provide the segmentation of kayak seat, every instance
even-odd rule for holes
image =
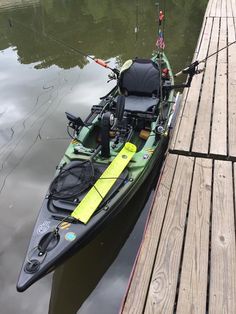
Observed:
[[[152,111],[154,107],[158,104],[159,100],[160,71],[157,64],[148,59],[136,59],[132,60],[128,60],[121,69],[120,76],[118,83],[120,93],[126,97],[125,102],[125,110],[135,112],[148,112]]]
[[[137,112],[153,112],[153,110],[156,106],[158,103],[159,99],[157,98],[148,97],[136,96],[127,96],[125,100],[125,109],[126,111]]]

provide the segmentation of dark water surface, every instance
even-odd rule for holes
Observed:
[[[71,47],[110,61],[110,66],[120,65],[127,59],[137,56],[142,57],[149,57],[155,48],[156,34],[156,9],[153,0],[138,0],[134,1],[120,0],[0,0],[0,7],[0,214],[0,314],[44,314],[48,312],[52,281],[51,275],[44,278],[22,294],[16,292],[15,286],[17,278],[37,213],[44,195],[52,178],[57,164],[62,156],[69,141],[65,130],[66,122],[64,115],[65,110],[84,117],[88,114],[90,107],[98,102],[98,98],[111,89],[114,83],[106,84],[108,71],[75,52]],[[144,204],[148,194],[148,189],[146,185],[142,191],[122,213],[85,248],[56,271],[53,284],[50,313],[75,313],[82,304],[78,313],[116,313],[124,291],[142,232],[151,196],[145,208]],[[165,25],[166,51],[174,70],[179,70],[191,61],[198,36],[207,0],[168,0],[162,7],[166,6],[166,21]],[[129,237],[142,206],[144,210],[133,232]],[[133,32],[137,25],[138,33]]]

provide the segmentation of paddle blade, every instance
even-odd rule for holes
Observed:
[[[104,172],[94,185],[85,196],[72,213],[71,216],[79,220],[85,224],[87,223],[102,201],[127,165],[134,155],[137,149],[135,145],[131,143],[126,143],[123,148]]]

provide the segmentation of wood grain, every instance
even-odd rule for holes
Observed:
[[[233,17],[236,17],[236,0],[231,0],[231,4]]]
[[[207,280],[208,274],[208,257],[209,235],[209,222],[210,218],[211,196],[212,163],[211,159],[198,159],[197,157],[195,166],[189,210],[188,224],[187,228],[185,245],[179,291],[179,295],[177,309],[177,314],[188,313],[202,313],[202,314],[206,313]]]
[[[156,259],[152,276],[145,309],[144,313],[163,313],[167,314],[173,312],[175,298],[181,252],[183,241],[188,203],[194,160],[189,157],[179,156],[168,205]]]
[[[229,132],[228,136],[229,144],[229,155],[235,157],[236,157],[236,44],[232,44],[234,45],[229,46],[228,51],[228,102],[228,114],[229,112],[228,118]],[[236,39],[234,28],[234,20],[232,19],[228,19],[228,42],[231,43],[235,41]]]
[[[220,17],[227,17],[227,0],[223,0],[222,2],[221,13]]]
[[[205,72],[204,80],[202,88],[201,95],[195,129],[193,143],[192,152],[208,154],[209,146],[210,131],[212,108],[214,88],[214,80],[216,68],[216,61],[217,57],[215,55],[207,60]],[[216,18],[213,23],[212,34],[210,42],[209,52],[208,55],[209,55],[217,51],[218,41],[218,36],[220,24],[220,19]]]
[[[212,5],[214,1],[215,0],[209,0],[207,6],[205,14],[205,18],[209,17],[211,12]]]
[[[222,9],[222,3],[227,0],[217,0],[216,7],[215,17],[222,17],[223,16],[221,11]]]
[[[233,15],[232,9],[232,5],[231,0],[228,0],[226,3],[227,17],[232,17]]]
[[[166,162],[165,167],[158,190],[157,196],[154,203],[145,235],[139,256],[138,255],[137,265],[134,272],[132,281],[129,289],[127,298],[122,313],[132,314],[137,313],[135,314],[142,313],[149,285],[149,283],[155,258],[157,248],[163,220],[165,213],[170,191],[177,160],[177,155],[168,155]]]
[[[202,73],[193,78],[192,85],[189,91],[185,106],[182,115],[177,136],[175,142],[173,149],[175,150],[190,151],[190,147],[192,138],[193,131],[195,119],[198,102],[202,81]],[[213,20],[209,18],[207,21],[198,57],[199,60],[203,59],[206,57],[210,41],[212,26],[212,22]],[[198,68],[202,68],[203,64],[202,66]]]
[[[173,150],[175,146],[175,144],[178,134],[179,128],[183,113],[184,107],[185,109],[186,100],[188,96],[189,89],[187,88],[185,89],[184,89],[181,102],[180,107],[179,113],[176,120],[176,124],[174,129],[170,144],[170,150]],[[195,50],[194,55],[192,62],[193,62],[198,59],[199,53],[203,39],[203,36],[204,32],[208,31],[209,25],[207,29],[206,26],[207,22],[208,24],[206,17],[203,22],[200,34],[198,40],[197,45]],[[208,4],[207,8],[209,11],[210,4]],[[207,16],[207,12],[206,11],[205,17]],[[209,22],[212,23],[212,20]]]
[[[215,155],[220,155],[227,156],[227,50],[225,49],[218,53],[217,70],[214,100],[213,113],[212,130],[210,144],[210,154]],[[226,19],[221,19],[220,27],[219,50],[227,45],[227,28]]]
[[[210,280],[210,290],[209,313],[215,314],[230,313],[235,313],[236,307],[236,262],[235,239],[234,208],[233,198],[232,167],[232,163],[225,161],[215,161],[214,168],[213,199],[212,224],[211,251]]]
[[[216,15],[217,1],[218,0],[213,0],[212,3],[210,14],[211,17],[215,17]]]

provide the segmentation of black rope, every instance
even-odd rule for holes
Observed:
[[[98,189],[97,189],[96,185],[93,186],[94,188],[102,199],[103,201],[104,198]]]
[[[67,220],[67,219],[71,217],[70,213],[69,215],[68,215],[61,220],[56,226],[53,230],[55,230],[56,233],[56,231],[59,232],[59,228],[61,224]]]
[[[123,182],[127,179],[125,179],[118,177],[109,177],[101,178],[102,177],[98,178],[98,180],[102,180],[106,179],[105,180],[107,179],[112,180],[110,179],[117,180],[122,180]],[[104,195],[104,198],[96,186],[96,182],[93,186],[99,195],[102,199],[102,201],[105,197]]]
[[[98,178],[98,180],[108,179],[112,179],[125,181],[127,179],[125,179],[118,177],[106,177],[104,178]]]

